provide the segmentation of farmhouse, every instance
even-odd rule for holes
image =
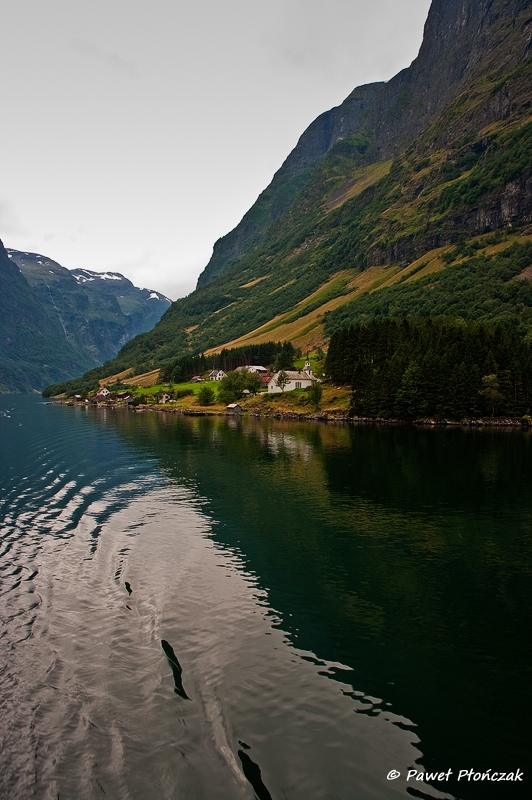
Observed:
[[[214,370],[210,372],[209,376],[209,380],[214,381],[220,381],[224,378],[227,377],[226,373],[222,370]]]
[[[111,392],[104,386],[103,388],[99,389],[97,393],[90,398],[90,402],[96,405],[103,402],[112,401],[115,396],[111,394]]]
[[[290,391],[301,388],[306,388],[312,385],[313,382],[320,381],[313,374],[308,357],[302,370],[288,370],[282,371],[286,376],[286,384],[283,386],[279,384],[279,379],[280,371],[274,374],[268,383],[268,393],[280,393],[284,391]]]
[[[257,365],[252,365],[250,366],[240,366],[235,369],[235,371],[246,371],[250,373],[257,373],[261,375],[266,375],[269,373],[265,367]]]

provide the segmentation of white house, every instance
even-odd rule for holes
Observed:
[[[209,376],[209,380],[214,381],[220,381],[224,378],[227,377],[226,373],[222,370],[214,370],[210,372]]]
[[[268,372],[266,368],[262,366],[258,365],[252,365],[250,366],[241,366],[236,368],[235,371],[246,371],[250,373],[267,374]]]
[[[308,357],[302,370],[284,370],[287,377],[287,383],[282,389],[277,382],[279,372],[275,373],[268,383],[268,393],[280,393],[283,391],[290,391],[301,388],[306,388],[312,385],[312,383],[319,381],[313,374]]]

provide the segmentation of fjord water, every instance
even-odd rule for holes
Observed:
[[[531,435],[522,431],[417,430],[409,427],[356,427],[121,412],[45,405],[40,398],[0,397],[1,557],[0,796],[19,799],[232,800],[257,797],[290,800],[383,800],[396,797],[521,798],[530,793],[532,544]],[[459,770],[525,772],[523,782],[490,783],[456,780]],[[452,773],[448,781],[406,781],[407,770]],[[402,777],[386,780],[394,768]]]

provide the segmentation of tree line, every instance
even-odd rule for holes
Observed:
[[[207,356],[203,354],[188,354],[166,361],[161,367],[158,380],[164,383],[177,383],[186,382],[196,375],[202,375],[211,370],[221,370],[230,372],[241,366],[259,365],[266,366],[273,365],[274,370],[290,368],[294,362],[301,354],[290,341],[278,342],[269,341],[264,343],[248,345],[236,348],[223,348],[220,353]],[[50,397],[65,393],[68,398],[76,394],[85,395],[97,389],[100,381],[108,375],[108,363],[89,371],[81,377],[48,386],[42,393],[44,397]]]
[[[529,340],[510,328],[447,318],[412,318],[408,319],[377,319],[338,330],[332,335],[324,369],[332,381],[352,387],[352,413],[360,416],[411,419],[423,417],[455,419],[503,416],[520,417],[530,414],[532,403],[532,348]]]
[[[207,355],[203,354],[182,356],[163,365],[160,375],[161,381],[172,381],[176,383],[189,380],[195,375],[202,375],[208,371],[215,370],[222,370],[227,373],[234,371],[237,367],[254,365],[265,366],[274,365],[275,369],[290,367],[295,359],[300,356],[290,341],[282,342],[269,342],[255,344],[234,348],[225,348],[216,354]]]

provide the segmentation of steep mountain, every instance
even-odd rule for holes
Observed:
[[[151,329],[171,302],[158,292],[137,288],[119,273],[101,273],[84,270],[70,271],[47,257],[37,254],[4,249],[2,244],[0,251],[1,288],[0,299],[0,321],[0,391],[30,391],[72,376],[114,357],[122,345],[137,334]]]
[[[356,88],[341,105],[320,115],[302,135],[297,145],[287,158],[269,185],[234,230],[215,243],[211,260],[198,279],[197,288],[206,286],[237,262],[240,257],[250,252],[263,238],[268,226],[289,210],[300,192],[310,180],[312,169],[335,144],[349,136],[361,127],[384,87],[385,83],[375,83]],[[355,145],[360,161],[367,150],[370,143],[367,135],[363,131]]]
[[[397,157],[418,134],[434,122],[451,101],[478,81],[494,80],[496,84],[502,77],[522,66],[522,60],[528,58],[531,42],[532,25],[527,13],[531,3],[527,0],[450,0],[433,2],[426,22],[423,42],[418,57],[409,68],[402,71],[388,82],[359,87],[338,107],[324,113],[309,126],[270,184],[234,230],[215,244],[212,258],[198,281],[198,289],[229,268],[260,241],[268,228],[290,205],[296,191],[312,181],[309,171],[337,142],[351,139],[349,148],[343,148],[362,165]],[[482,109],[477,109],[473,120],[460,119],[461,136],[468,134],[480,124],[487,125],[508,115],[510,104],[506,84],[494,90]],[[453,140],[455,131],[451,130],[441,138]],[[522,14],[521,31],[515,29]]]
[[[65,337],[80,347],[87,349],[92,356],[95,364],[101,363],[113,357],[124,344],[138,334],[151,330],[172,302],[163,295],[154,291],[135,287],[132,282],[119,273],[106,272],[102,273],[82,269],[70,271],[48,257],[33,253],[22,252],[7,248],[8,255],[19,268],[40,301],[60,322]]]
[[[57,317],[51,316],[39,300],[18,268],[9,257],[0,241],[0,392],[25,392],[41,388],[52,381],[65,378],[90,366],[90,360],[67,340]]]
[[[108,375],[134,365],[140,371],[167,364],[182,354],[275,339],[289,339],[307,348],[323,341],[337,327],[360,318],[383,315],[456,314],[456,293],[464,293],[458,312],[466,318],[502,321],[526,331],[532,329],[532,289],[526,266],[532,219],[532,0],[433,0],[425,27],[423,42],[417,59],[388,82],[359,87],[340,106],[325,113],[309,126],[270,184],[234,230],[215,244],[212,258],[199,279],[196,291],[171,306],[154,330],[129,342],[105,369]]]

